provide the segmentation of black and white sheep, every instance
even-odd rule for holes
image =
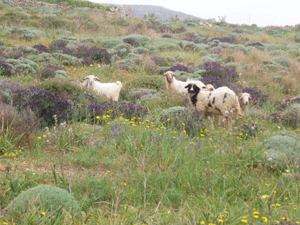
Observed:
[[[95,91],[99,94],[101,95],[105,95],[109,100],[114,101],[118,101],[120,91],[122,87],[122,83],[119,81],[118,81],[111,83],[101,83],[97,81],[100,81],[99,78],[93,75],[88,75],[90,76],[86,76],[83,80],[85,81],[82,83],[82,87],[83,86],[87,85],[87,88],[90,88]]]
[[[182,93],[187,94],[187,89],[185,89],[185,86],[192,82],[196,83],[202,90],[204,90],[206,89],[206,85],[200,81],[192,80],[188,79],[186,82],[178,80],[176,80],[176,76],[174,72],[170,71],[168,71],[162,75],[166,77],[166,88],[167,90]]]
[[[237,95],[233,91],[228,88],[228,89],[215,90],[211,92],[207,91],[202,91],[195,83],[190,83],[185,87],[188,91],[189,96],[191,105],[199,111],[201,111],[206,114],[211,122],[213,127],[213,121],[211,116],[216,115],[223,116],[229,130],[232,130],[232,114],[235,110],[238,116],[242,117],[242,114],[240,106]]]

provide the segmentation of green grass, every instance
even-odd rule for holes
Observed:
[[[60,207],[53,215],[44,208],[28,205],[26,212],[22,213],[16,210],[0,213],[0,224],[177,224],[293,224],[300,223],[299,176],[299,160],[285,161],[278,167],[266,158],[265,140],[283,131],[292,131],[298,137],[300,133],[299,128],[286,127],[280,122],[275,123],[267,118],[271,113],[278,112],[279,106],[275,103],[298,95],[300,63],[293,60],[294,56],[285,56],[287,61],[291,61],[290,68],[285,68],[289,74],[281,80],[273,80],[270,72],[264,68],[263,60],[272,60],[269,50],[252,50],[246,55],[240,51],[227,48],[218,58],[225,63],[227,57],[232,56],[237,64],[237,72],[242,74],[239,82],[245,86],[257,86],[262,90],[271,94],[270,99],[261,106],[250,105],[249,110],[243,119],[236,119],[231,132],[219,125],[213,129],[205,117],[200,129],[186,135],[187,124],[164,123],[160,120],[164,110],[175,106],[188,107],[182,95],[165,91],[165,79],[154,71],[159,67],[150,60],[150,54],[146,53],[141,63],[134,66],[133,70],[121,70],[109,65],[97,63],[93,66],[65,66],[70,79],[82,80],[86,75],[93,74],[105,82],[120,80],[123,84],[123,88],[146,88],[156,90],[160,95],[159,99],[138,102],[149,111],[144,118],[112,118],[109,110],[104,116],[81,121],[74,118],[65,124],[56,124],[48,129],[39,128],[26,143],[20,141],[21,136],[15,136],[11,126],[0,127],[0,210],[5,209],[11,201],[24,191],[41,184],[50,184],[70,192],[81,206],[81,213],[75,214]],[[3,26],[33,27],[45,33],[43,38],[25,41],[0,30],[0,44],[9,47],[17,48],[21,46],[47,45],[63,36],[79,38],[94,38],[96,46],[101,48],[103,41],[118,37],[132,37],[131,29],[144,22],[142,18],[126,18],[127,27],[118,25],[118,17],[99,14],[90,14],[83,9],[57,13],[55,18],[46,19],[41,15],[55,13],[55,9],[23,9],[30,17],[23,17],[22,21],[13,19],[10,15],[19,15],[14,8],[0,8]],[[283,46],[287,43],[296,44],[287,34],[281,37],[269,35],[265,28],[220,24],[222,32],[212,28],[195,27],[186,29],[205,34],[207,38],[219,37],[226,29],[228,34],[237,29],[252,31],[244,35],[252,42],[259,42]],[[90,94],[95,93],[69,83],[62,79],[40,80],[33,76],[20,73],[7,77],[2,76],[0,81],[7,79],[20,82],[25,88],[35,85],[43,87],[52,92],[76,97],[86,91]],[[196,51],[172,50],[162,49],[153,53],[162,57],[173,56],[176,62],[169,65],[180,63],[184,65],[192,62],[196,67],[203,57]],[[154,51],[163,41],[162,34],[144,26],[133,33],[149,38],[153,41]],[[64,3],[73,7],[88,7],[108,10],[109,6],[83,1],[75,1],[46,0],[50,3]],[[181,27],[183,23],[173,20],[170,27]],[[180,34],[173,34],[175,41],[181,41]],[[119,98],[130,101],[129,96],[124,94]],[[98,96],[95,100],[100,104],[104,100]],[[282,74],[283,70],[279,69],[271,72]],[[239,44],[244,44],[246,40],[239,40]],[[0,109],[0,125],[3,116]],[[299,35],[299,29],[292,32]],[[184,59],[177,63],[176,58]]]

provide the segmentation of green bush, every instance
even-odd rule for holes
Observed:
[[[272,61],[286,67],[289,67],[290,65],[290,60],[288,58],[284,57],[276,57],[272,59]]]
[[[40,64],[46,65],[47,64],[57,64],[57,62],[55,58],[50,54],[45,52],[42,53],[38,55],[32,55],[28,57],[31,60]]]
[[[299,43],[300,43],[300,35],[295,35],[294,40]]]
[[[160,51],[181,51],[181,48],[176,44],[168,43],[165,43],[158,45],[157,49]]]
[[[124,43],[121,39],[117,38],[113,38],[106,40],[102,42],[102,46],[105,48],[113,48],[118,45],[120,44],[124,44]]]
[[[53,53],[52,55],[56,60],[61,62],[64,65],[71,65],[76,66],[74,65],[79,64],[79,62],[76,57],[65,54],[57,53]]]
[[[80,206],[73,196],[65,190],[51,185],[39,185],[29,189],[20,193],[20,195],[15,198],[9,205],[9,209],[11,210],[15,209],[17,212],[21,212],[23,213],[27,211],[28,203],[27,205],[27,201],[31,207],[39,207],[39,211],[49,212],[53,212],[61,207],[67,211],[69,211],[72,207],[72,212],[75,214],[80,212],[81,208]]]
[[[264,144],[267,149],[263,158],[267,160],[272,163],[281,167],[286,167],[289,165],[293,164],[293,162],[297,157],[300,158],[300,151],[299,153],[300,146],[299,137],[297,137],[297,135],[292,132],[282,132],[266,140]]]
[[[135,88],[144,88],[151,89],[160,90],[165,88],[165,79],[161,76],[162,77],[154,76],[140,76],[128,82],[128,85]]]
[[[18,59],[8,59],[4,61],[11,67],[11,73],[16,75],[17,74],[22,74],[26,75],[30,74],[32,75],[36,75],[39,69],[39,66],[31,60],[21,57]]]

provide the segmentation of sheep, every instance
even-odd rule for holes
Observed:
[[[90,88],[97,92],[97,93],[101,95],[105,95],[109,100],[114,101],[118,101],[120,91],[122,87],[122,83],[119,81],[117,81],[113,83],[101,83],[97,81],[100,81],[99,78],[93,75],[88,75],[90,76],[86,76],[83,80],[85,81],[81,84],[84,86],[87,85],[87,88]]]
[[[252,100],[252,95],[248,93],[240,93],[238,96],[239,101],[241,109],[243,113],[247,110],[248,106]]]
[[[233,91],[228,88],[228,89],[215,90],[211,92],[207,91],[203,91],[194,83],[190,83],[184,88],[187,88],[190,100],[192,107],[197,109],[197,110],[202,112],[207,115],[213,127],[213,121],[211,117],[213,115],[219,115],[223,116],[229,130],[232,130],[232,119],[231,115],[235,110],[238,116],[242,117],[242,114],[240,106],[237,95]]]
[[[193,82],[197,84],[202,89],[206,89],[206,85],[204,84],[200,81],[196,81],[188,80],[185,82],[177,80],[176,80],[175,76],[176,77],[175,73],[171,71],[168,71],[162,75],[166,77],[166,89],[168,90],[177,92],[187,94],[187,89],[185,89],[185,87],[188,83]]]

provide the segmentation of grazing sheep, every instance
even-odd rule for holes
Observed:
[[[90,88],[97,92],[97,93],[101,95],[105,95],[109,100],[114,101],[118,101],[120,91],[122,87],[122,83],[119,81],[117,81],[113,83],[101,83],[97,81],[100,81],[99,78],[93,75],[88,75],[90,76],[86,76],[83,80],[85,81],[81,84],[84,86],[87,85],[87,88]],[[87,80],[87,84],[86,82]]]
[[[238,116],[242,117],[242,113],[240,107],[237,95],[233,91],[229,89],[217,90],[211,92],[207,91],[202,91],[197,85],[193,83],[189,83],[185,88],[187,88],[190,100],[191,105],[199,111],[201,111],[208,116],[210,121],[213,127],[213,121],[211,117],[213,115],[219,115],[223,116],[229,130],[232,130],[232,119],[231,115],[235,110]]]
[[[238,96],[239,101],[241,109],[243,113],[247,110],[248,106],[252,100],[252,95],[248,93],[240,93]]]
[[[175,73],[171,71],[168,71],[162,75],[166,77],[166,86],[167,90],[173,91],[181,93],[187,94],[187,89],[185,89],[185,86],[189,84],[187,83],[193,82],[197,84],[202,89],[206,89],[206,85],[204,84],[200,81],[188,80],[185,82],[177,80],[176,80],[175,76],[176,77]]]

